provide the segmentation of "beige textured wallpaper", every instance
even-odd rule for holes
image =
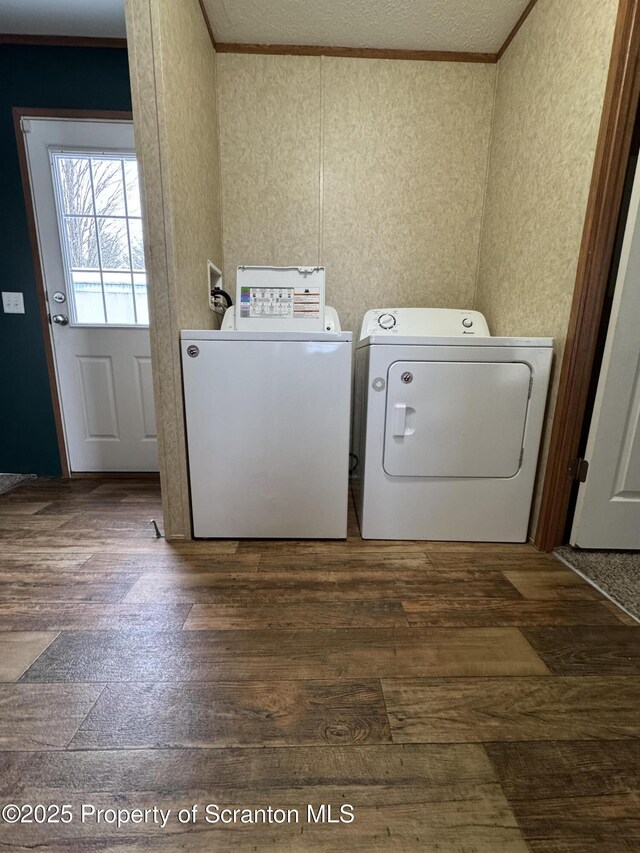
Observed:
[[[493,335],[553,336],[556,340],[555,364],[548,418],[552,415],[573,291],[609,62],[618,0],[539,0],[499,64],[489,172],[475,307],[486,314]],[[543,455],[545,459],[550,431],[547,427]],[[541,495],[538,483],[536,509]]]
[[[282,56],[278,57],[220,54],[217,58],[220,119],[220,141],[224,230],[225,281],[233,293],[237,265],[244,264],[287,265],[318,263],[320,123],[320,62],[318,58]]]
[[[149,293],[155,401],[158,426],[164,527],[167,538],[191,538],[179,342],[180,328],[211,326],[213,316],[206,306],[206,259],[222,264],[221,207],[220,203],[215,56],[197,0],[126,0],[128,42],[137,150],[141,173],[147,265],[150,283]]]
[[[236,266],[241,263],[293,264],[322,262],[327,268],[327,301],[339,310],[344,328],[357,330],[366,309],[387,304],[469,307],[473,301],[496,69],[491,65],[327,58],[221,54],[217,56],[219,94],[225,270],[227,284],[234,287]]]
[[[328,296],[349,329],[358,330],[364,310],[389,305],[447,307],[471,307],[476,273],[482,208],[487,166],[496,66],[453,63],[417,62],[331,58],[323,61],[324,107],[322,258],[327,268]]]
[[[222,216],[220,190],[220,168],[218,148],[218,116],[216,74],[216,56],[197,0],[153,0],[156,68],[158,79],[158,115],[163,166],[164,196],[171,212],[170,219],[169,259],[172,264],[178,303],[180,328],[212,328],[214,316],[207,306],[207,259],[211,259],[218,267],[222,267]]]

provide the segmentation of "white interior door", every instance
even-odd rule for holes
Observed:
[[[156,426],[152,384],[147,297],[137,165],[132,122],[124,121],[95,121],[24,118],[22,122],[51,327],[52,340],[69,466],[72,472],[130,471],[154,471],[158,469]]]
[[[585,457],[589,464],[586,482],[580,485],[570,544],[585,548],[626,550],[640,548],[640,231],[640,170],[636,170],[608,332]]]

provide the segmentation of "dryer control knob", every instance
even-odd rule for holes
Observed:
[[[469,318],[464,318],[462,321],[462,325],[466,328],[471,328],[473,325],[473,320]]]
[[[378,318],[378,325],[383,329],[389,329],[393,328],[396,324],[396,319],[393,315],[388,313],[383,313]]]

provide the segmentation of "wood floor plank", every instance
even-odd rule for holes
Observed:
[[[147,536],[137,538],[133,537],[115,537],[110,530],[107,535],[98,536],[89,531],[86,536],[79,530],[65,536],[48,534],[39,538],[27,531],[0,531],[0,539],[3,533],[7,534],[7,539],[20,539],[20,544],[3,543],[2,553],[23,553],[28,552],[45,554],[54,552],[59,556],[89,551],[93,553],[100,552],[118,554],[144,553],[154,555],[171,553],[200,554],[207,556],[214,554],[235,554],[238,544],[236,540],[194,541],[182,543],[180,548],[176,547],[176,543],[170,543]]]
[[[96,550],[121,542],[127,549],[130,543],[138,541],[145,544],[150,544],[155,537],[154,528],[147,522],[136,528],[111,528],[107,530],[103,528],[89,528],[85,526],[61,527],[51,533],[39,530],[25,530],[22,538],[28,545],[36,545],[45,543],[56,549],[76,543],[83,543],[85,547],[89,546]]]
[[[64,749],[67,745],[102,691],[102,685],[74,685],[52,684],[39,685],[25,684],[0,684],[0,750],[23,750]]]
[[[533,628],[522,628],[523,632],[547,664],[552,672],[565,675],[612,674],[640,675],[640,635],[634,626],[619,625],[607,627],[570,627],[537,629]]]
[[[283,600],[301,601],[390,600],[414,597],[475,598],[520,598],[518,591],[498,572],[442,572],[419,569],[395,574],[384,571],[337,571],[271,572],[262,571],[257,575],[224,574],[207,572],[173,573],[144,573],[125,599],[130,602],[223,603],[240,603],[250,601],[279,602]]]
[[[507,543],[463,541],[429,540],[422,543],[429,553],[453,554],[457,553],[478,554],[507,554],[525,556],[531,554],[547,556],[543,553],[538,551],[528,543]]]
[[[337,599],[337,590],[335,584],[327,574],[320,574],[301,580],[291,575],[281,576],[265,575],[261,577],[254,571],[247,575],[241,571],[228,571],[224,572],[190,571],[175,573],[170,571],[143,573],[127,595],[126,601],[139,604],[154,602],[194,603],[225,603],[261,601],[266,602],[277,602],[287,598],[294,600],[323,600],[333,594]]]
[[[403,572],[425,571],[434,568],[426,555],[415,552],[406,553],[388,552],[381,556],[374,553],[365,551],[346,555],[340,552],[317,554],[304,553],[299,555],[266,553],[260,557],[259,566],[261,572],[271,573],[286,572],[315,571],[328,572],[332,571],[341,572],[368,571],[387,574],[390,578],[400,577]]]
[[[509,678],[463,679],[383,679],[382,684],[394,742],[399,743],[521,741],[534,740],[576,740],[593,738],[614,739],[640,737],[640,678],[626,678],[618,676],[597,677]]]
[[[191,609],[191,605],[149,605],[142,607],[132,604],[84,601],[63,602],[57,601],[13,601],[9,603],[0,603],[0,627],[7,630],[16,631],[35,629],[42,631],[91,630],[106,629],[149,629],[178,630],[183,626]]]
[[[128,592],[139,577],[138,573],[114,572],[52,571],[32,570],[28,572],[17,569],[0,569],[0,602],[27,601],[94,601],[117,602]]]
[[[373,555],[380,556],[387,553],[425,556],[425,542],[410,542],[367,540],[354,537],[349,539],[331,540],[262,540],[250,539],[240,541],[238,545],[238,553],[257,553],[267,555],[328,555],[335,554],[348,555],[352,553],[368,553]]]
[[[71,743],[70,748],[91,749],[137,748],[322,745],[332,744],[388,743],[391,738],[379,680],[351,682],[332,682],[312,681],[118,684],[107,687]]]
[[[214,555],[235,555],[237,547],[237,540],[223,540],[211,542],[208,549],[201,548],[202,543],[193,541],[186,543],[179,549],[170,546],[165,540],[103,538],[82,540],[81,536],[61,540],[50,536],[40,541],[22,539],[19,535],[27,531],[18,531],[14,536],[19,542],[11,541],[12,537],[8,536],[8,541],[2,543],[0,561],[7,557],[21,556],[48,557],[76,559],[84,555],[86,560],[95,554],[113,555],[119,557],[146,555],[152,557],[159,557],[175,554],[200,556],[206,559]],[[196,546],[189,548],[184,545]]]
[[[618,618],[600,601],[543,601],[519,599],[412,599],[401,602],[411,626],[455,627],[534,626],[579,625],[583,626],[620,624]]]
[[[239,571],[257,573],[260,561],[259,554],[216,553],[206,556],[201,554],[165,553],[156,555],[147,553],[128,554],[124,553],[113,554],[100,552],[91,556],[83,566],[84,571],[121,571],[145,573],[154,572],[169,572],[173,575],[183,576],[192,573],[233,573]]]
[[[143,514],[119,513],[106,512],[104,508],[99,512],[78,511],[67,517],[58,529],[62,533],[69,531],[82,531],[86,530],[94,532],[98,531],[103,535],[112,531],[129,531],[150,534],[153,528],[148,512]],[[52,514],[48,516],[39,515],[38,518],[54,519],[60,517]],[[161,525],[162,521],[160,517],[157,522]]]
[[[91,552],[81,551],[60,556],[47,550],[42,549],[36,552],[25,549],[9,553],[7,547],[0,552],[0,571],[21,569],[29,572],[33,570],[46,571],[63,571],[79,569],[93,556]]]
[[[505,571],[504,573],[507,578],[519,591],[527,599],[550,600],[557,599],[564,600],[572,599],[593,600],[601,600],[602,596],[582,578],[574,572],[568,569],[549,571]]]
[[[446,629],[397,628],[347,629],[228,631],[78,631],[61,634],[22,678],[31,682],[56,681],[95,682],[197,680],[234,680],[349,679],[406,676],[543,675],[549,672],[517,629],[510,628]]]
[[[3,500],[0,504],[0,511],[3,516],[24,515],[31,515],[42,512],[46,508],[51,505],[50,502],[37,502],[35,501],[10,503]]]
[[[90,491],[93,496],[102,495],[111,495],[118,494],[122,497],[127,497],[138,494],[158,495],[159,476],[154,477],[135,479],[137,478],[113,478],[109,479],[97,478],[93,480],[93,487]]]
[[[80,496],[85,496],[95,488],[95,484],[85,480],[67,480],[55,478],[35,478],[21,483],[15,488],[0,497],[1,502],[27,499],[35,495],[39,496],[37,500],[44,500],[45,495],[53,500],[73,495]]]
[[[61,500],[52,501],[44,505],[38,512],[38,517],[46,517],[59,515],[85,513],[96,516],[101,515],[106,518],[125,519],[135,519],[141,521],[147,521],[155,515],[157,521],[161,525],[162,517],[161,501],[157,501],[152,504],[148,501],[143,504],[126,504],[118,499],[109,500],[103,497],[98,500],[91,500],[80,497],[74,497]],[[17,502],[11,506],[21,506]]]
[[[435,568],[448,570],[453,569],[497,570],[530,571],[563,571],[567,568],[554,557],[538,553],[530,546],[525,546],[528,550],[522,553],[498,550],[494,545],[494,551],[458,550],[444,552],[434,551],[426,547],[426,555]]]
[[[305,601],[297,603],[225,604],[194,604],[184,625],[185,630],[207,630],[291,629],[344,628],[362,627],[377,628],[408,625],[407,618],[400,602],[352,601],[310,602]],[[616,620],[611,614],[610,618],[615,624]]]
[[[14,545],[18,542],[29,540],[33,533],[27,529],[13,529],[15,528],[4,529],[0,528],[0,541],[2,544],[0,547],[0,551],[5,549],[5,543],[10,543]]]
[[[5,515],[0,506],[0,530],[5,532],[26,531],[31,534],[36,534],[62,528],[64,524],[73,519],[72,515],[47,516],[33,515],[27,515],[11,513]]]
[[[11,626],[0,620],[0,674],[0,682],[12,682],[18,679],[57,636],[57,631],[31,630],[35,626],[30,623],[29,630],[9,630]]]
[[[123,506],[125,505],[129,506],[138,505],[141,507],[146,504],[152,505],[157,505],[157,495],[140,493],[138,494],[129,494],[124,497],[122,497],[120,502]]]
[[[582,851],[589,853],[605,851],[632,851],[640,848],[640,741],[487,744],[486,750],[531,849],[543,853],[550,851]]]
[[[637,627],[640,627],[640,621],[631,616],[615,603],[609,600],[603,599],[601,603],[607,609],[613,614],[614,614],[617,620],[626,625]]]
[[[5,844],[55,845],[61,849],[117,849],[174,852],[181,849],[202,853],[231,850],[246,853],[271,849],[276,853],[337,853],[347,850],[358,853],[526,853],[527,848],[482,747],[471,745],[424,746],[362,745],[357,747],[327,746],[323,748],[307,747],[198,750],[190,749],[11,754],[1,757],[0,791],[5,799],[19,788],[24,799],[39,802],[91,802],[102,808],[117,803],[121,808],[153,802],[174,812],[188,802],[211,803],[301,808],[301,824],[236,826],[226,830],[200,821],[194,826],[182,826],[173,818],[164,830],[145,826],[116,828],[78,823],[44,827],[5,826]],[[355,816],[353,824],[315,826],[304,823],[307,804],[336,804],[353,803]]]

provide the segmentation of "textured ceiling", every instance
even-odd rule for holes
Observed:
[[[337,46],[440,51],[497,52],[509,34],[527,5],[527,0],[203,0],[216,40],[220,42]]]
[[[0,33],[39,35],[87,36],[111,38],[122,38],[126,36],[125,29],[124,0],[0,0]]]

